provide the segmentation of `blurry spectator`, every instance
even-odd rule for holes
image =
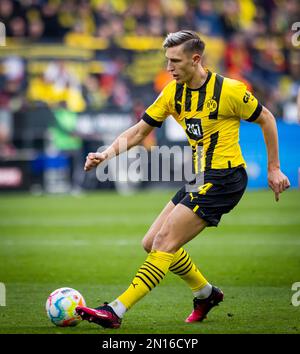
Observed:
[[[63,29],[64,33],[71,30],[74,26],[76,22],[76,4],[74,1],[70,0],[64,0],[61,4],[59,13],[58,14],[58,20],[59,24]]]
[[[110,25],[112,33],[112,37],[120,37],[124,35],[125,33],[122,19],[120,17],[114,16],[113,16],[110,22]]]
[[[63,102],[70,111],[77,112],[83,111],[86,107],[81,91],[81,85],[74,71],[73,72],[64,60],[52,61],[47,67],[43,77],[38,77],[34,78],[29,82],[28,93],[29,100],[38,101],[42,101],[54,107]]]
[[[45,72],[44,76],[45,84],[49,87],[49,91],[51,95],[54,102],[65,102],[68,108],[72,111],[76,112],[81,111],[85,109],[85,105],[81,96],[81,90],[79,81],[77,78],[76,73],[72,71],[65,61],[59,60],[61,61],[55,61],[49,64]]]
[[[7,25],[12,18],[14,13],[14,8],[13,1],[9,0],[1,0],[0,3],[0,21],[6,25]],[[7,33],[10,35],[10,32]]]
[[[286,68],[285,58],[282,51],[279,46],[278,40],[273,36],[272,38],[264,39],[262,48],[257,48],[255,58],[256,70],[262,84],[267,86],[271,90],[278,87],[279,80],[282,74],[285,72]]]
[[[126,16],[125,23],[130,21],[131,23],[131,29],[135,34],[143,36],[143,35],[147,35],[147,28],[149,21],[149,17],[147,13],[146,14],[146,9],[145,4],[141,1],[133,1],[128,8],[126,12]]]
[[[83,83],[83,96],[85,100],[87,107],[92,110],[99,110],[106,106],[107,97],[102,89],[99,84],[99,78],[95,75],[89,74],[85,79]]]
[[[280,81],[286,70],[286,64],[282,49],[279,45],[276,38],[273,37],[266,40],[263,38],[259,45],[253,57],[254,65],[254,71],[252,76],[252,80],[258,90],[261,94],[267,108],[274,112],[274,116],[282,116],[281,97],[279,86]]]
[[[168,16],[165,21],[165,34],[176,32],[179,30],[178,23],[173,17],[169,16]]]
[[[268,34],[268,22],[266,21],[266,17],[268,17],[268,14],[265,13],[263,9],[264,8],[258,8],[255,18],[253,20],[251,28],[248,28],[248,32],[250,33],[252,37],[257,37],[259,36],[264,37],[266,38]]]
[[[239,16],[240,26],[243,31],[249,30],[252,26],[254,18],[256,14],[256,7],[253,0],[239,0]]]
[[[1,73],[0,98],[0,155],[3,157],[11,156],[15,151],[12,143],[13,129],[13,114],[21,108],[23,104],[24,72],[24,63],[17,57],[7,57],[2,63]]]
[[[227,76],[235,79],[239,79],[244,78],[243,82],[247,78],[249,79],[253,69],[252,58],[248,47],[247,46],[247,41],[245,36],[241,33],[235,33],[231,38],[226,47],[225,52],[225,67],[227,72]]]
[[[44,73],[31,79],[28,87],[29,99],[49,103],[53,108],[62,102],[72,111],[84,111],[90,104],[93,110],[115,105],[128,109],[132,106],[128,83],[124,81],[118,70],[112,73],[115,63],[114,56],[119,57],[120,51],[116,51],[124,36],[150,36],[157,37],[184,28],[198,31],[207,36],[208,49],[213,48],[207,51],[206,62],[212,70],[220,70],[224,67],[224,74],[246,82],[249,87],[254,86],[258,93],[262,95],[261,99],[274,105],[284,106],[280,85],[282,77],[291,76],[290,82],[298,82],[291,69],[295,64],[289,65],[291,54],[291,23],[299,21],[300,5],[298,0],[279,1],[275,0],[203,0],[199,1],[177,0],[90,0],[27,0],[23,1],[0,0],[0,21],[6,24],[7,35],[20,40],[24,39],[39,43],[51,40],[55,42],[62,41],[66,33],[73,35],[73,46],[99,50],[96,55],[104,48],[110,48],[107,52],[101,52],[100,66],[105,66],[102,73],[98,78],[86,72],[81,74],[80,81],[77,74],[70,65],[59,61],[50,64]],[[157,78],[156,87],[168,79],[161,70]],[[127,73],[131,85],[137,85],[137,91],[143,85]],[[6,90],[14,90],[12,82],[5,83]],[[129,50],[125,55],[129,63],[132,58]],[[65,42],[70,44],[70,38],[65,36]],[[142,43],[129,38],[130,43]],[[287,95],[285,99],[289,100],[295,94]],[[225,46],[225,55],[221,51]],[[87,78],[81,84],[82,77]],[[295,89],[286,89],[291,93]]]
[[[111,94],[108,98],[108,104],[110,107],[114,107],[122,111],[129,112],[132,108],[132,101],[129,89],[123,80],[118,78],[114,83],[111,93]]]
[[[219,14],[215,11],[213,2],[209,0],[203,0],[198,2],[198,7],[195,13],[195,20],[196,30],[200,32],[201,34],[209,36],[223,36],[223,32],[222,23]]]
[[[108,22],[103,22],[102,24],[98,26],[95,36],[98,37],[109,40],[111,40],[111,39],[113,36],[112,28]]]
[[[44,37],[47,38],[54,39],[58,41],[61,40],[62,37],[64,33],[64,29],[60,24],[58,20],[59,6],[59,1],[57,0],[48,0],[43,3],[42,8],[42,17],[44,24],[45,28],[44,33]]]
[[[286,10],[287,14],[290,18],[290,24],[299,20],[299,16],[300,6],[299,1],[295,0],[289,0],[285,1],[284,7]]]
[[[290,88],[289,97],[283,103],[283,120],[288,123],[299,123],[300,125],[300,80],[299,82],[295,82],[291,84]]]
[[[149,21],[149,30],[148,35],[156,37],[162,36],[164,32],[163,18],[162,17],[152,16]]]
[[[76,16],[79,23],[80,23],[84,33],[93,35],[95,33],[96,29],[95,17],[90,4],[88,1],[80,1],[78,7]]]
[[[14,155],[15,153],[15,149],[12,143],[13,127],[13,122],[11,112],[6,108],[4,107],[6,106],[5,97],[3,97],[3,92],[1,92],[0,95],[0,159],[2,158],[6,158]]]
[[[287,76],[285,81],[286,83],[285,87],[281,87],[281,90],[284,94],[282,100],[281,100],[283,108],[283,120],[287,122],[295,122],[300,123],[300,54],[299,50],[294,50],[289,53],[288,62],[289,68],[289,76]]]
[[[174,18],[177,23],[178,18],[182,17],[187,15],[188,10],[189,2],[182,0],[172,1],[174,0],[160,0],[160,4],[163,10],[165,16],[169,16],[170,18]]]
[[[42,39],[44,31],[44,26],[43,22],[39,19],[33,19],[29,22],[28,27],[28,33],[30,40],[34,41],[38,41]]]
[[[225,39],[229,39],[232,35],[239,31],[240,27],[239,16],[239,6],[236,0],[226,0],[222,2],[222,7],[220,19],[223,29],[222,31],[225,38]]]
[[[17,16],[18,17],[14,17],[10,20],[8,28],[8,34],[13,37],[18,39],[22,38],[24,39],[26,35],[26,24],[24,18]]]
[[[53,112],[55,119],[55,125],[49,128],[49,143],[50,151],[55,152],[62,153],[69,158],[71,170],[71,181],[72,193],[80,193],[84,182],[84,172],[82,167],[84,163],[84,158],[82,150],[82,140],[76,132],[77,118],[77,114],[66,109],[61,104],[60,107],[55,108]]]

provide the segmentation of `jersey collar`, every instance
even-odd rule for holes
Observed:
[[[193,89],[192,89],[187,86],[186,86],[188,90],[193,91],[205,91],[206,89],[206,87],[212,75],[212,72],[207,69],[206,70],[208,74],[206,79],[204,83],[199,88]]]

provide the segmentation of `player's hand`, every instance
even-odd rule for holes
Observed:
[[[290,187],[290,183],[288,177],[283,174],[280,169],[276,169],[274,170],[268,171],[268,183],[270,187],[274,192],[276,201],[279,201],[279,194],[281,193]]]
[[[102,153],[98,152],[94,152],[96,153],[90,153],[87,155],[85,164],[84,169],[85,171],[89,171],[100,164],[102,162],[107,159],[107,154],[103,152]]]

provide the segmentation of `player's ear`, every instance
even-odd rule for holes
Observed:
[[[199,54],[195,53],[192,57],[193,65],[195,65],[199,64],[201,60],[201,56]]]

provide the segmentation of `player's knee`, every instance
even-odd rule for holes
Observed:
[[[147,253],[149,253],[151,251],[152,247],[152,242],[153,244],[152,239],[151,241],[148,237],[144,237],[141,243],[142,243],[142,246]]]
[[[157,233],[154,239],[152,247],[153,250],[157,250],[169,253],[174,253],[180,248],[174,238],[172,238],[172,235],[169,228],[164,228]]]

